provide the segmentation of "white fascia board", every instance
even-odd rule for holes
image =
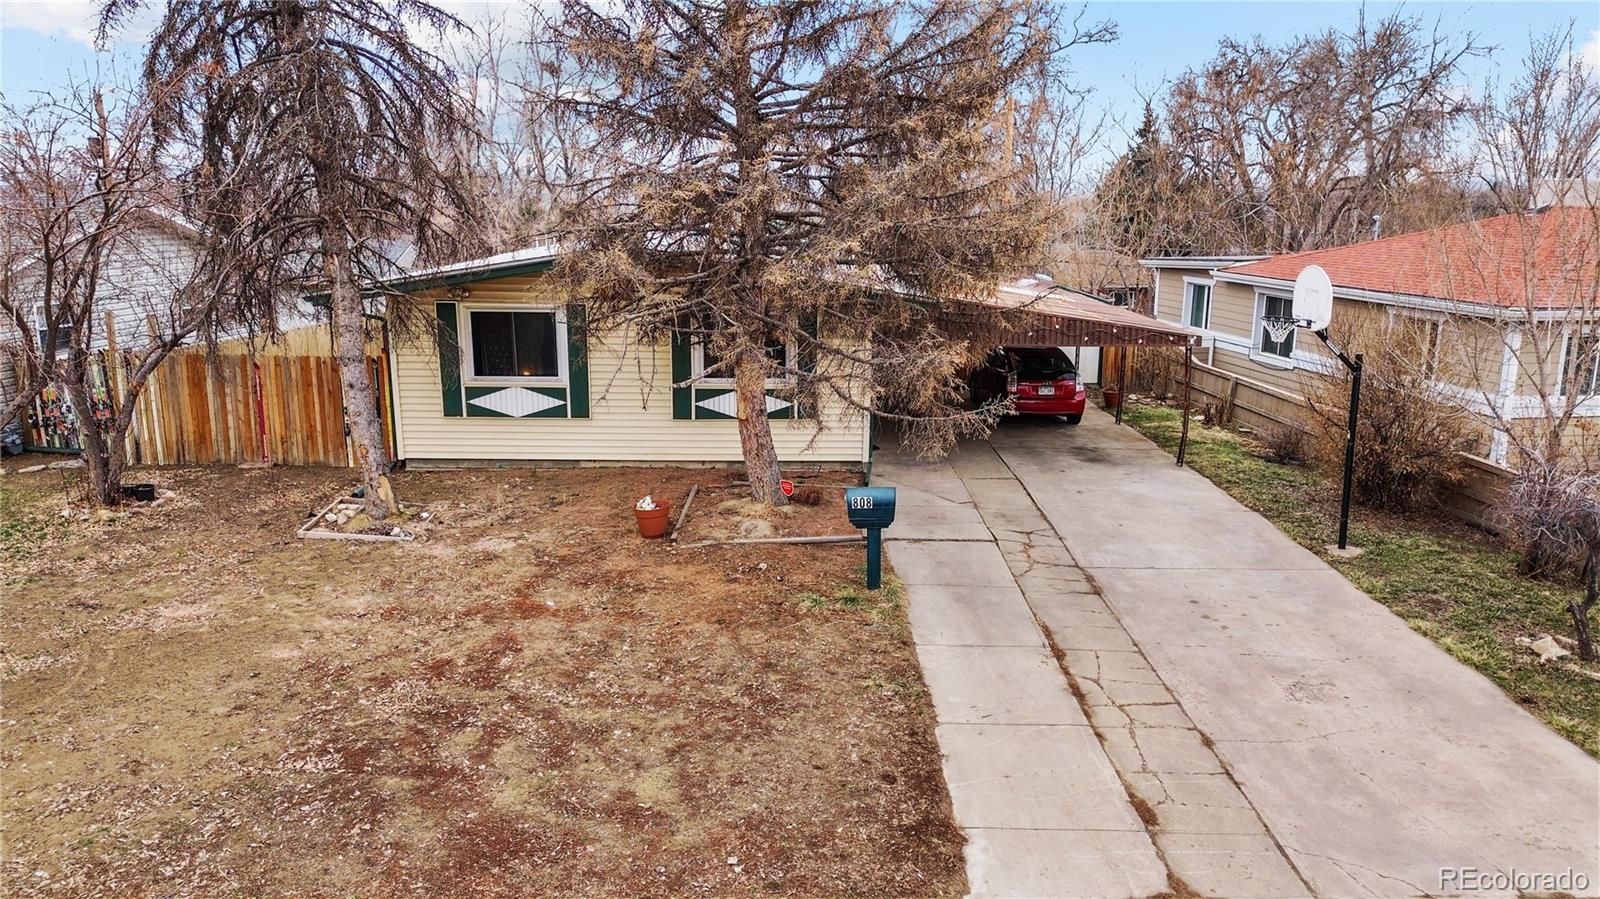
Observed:
[[[1176,269],[1201,269],[1205,270],[1222,269],[1231,266],[1264,260],[1271,257],[1261,256],[1239,256],[1237,257],[1151,257],[1138,259],[1138,263],[1141,267],[1153,269],[1167,268]]]
[[[1335,299],[1343,299],[1482,318],[1505,320],[1527,320],[1529,311],[1520,307],[1510,307],[1389,292],[1334,286]],[[1292,294],[1294,283],[1289,280],[1232,273],[1219,268],[1213,276],[1219,281],[1251,286],[1286,295]],[[1533,314],[1534,321],[1558,321],[1571,314],[1569,309],[1554,308],[1537,310]]]

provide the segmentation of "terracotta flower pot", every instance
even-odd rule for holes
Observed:
[[[670,502],[658,501],[657,508],[650,510],[643,510],[635,509],[636,522],[641,536],[647,539],[658,539],[664,536],[667,530],[669,519]]]
[[[1120,388],[1116,387],[1107,387],[1102,389],[1102,397],[1105,408],[1109,409],[1113,409],[1120,403],[1122,396]]]

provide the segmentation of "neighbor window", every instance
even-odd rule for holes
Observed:
[[[1261,353],[1289,359],[1293,356],[1296,334],[1292,328],[1282,341],[1275,341],[1268,332],[1266,327],[1263,323],[1259,328],[1260,348]],[[1263,296],[1262,318],[1286,318],[1293,316],[1293,303],[1291,297]]]
[[[1392,322],[1388,338],[1392,346],[1405,358],[1413,359],[1421,368],[1421,375],[1430,379],[1436,377],[1441,338],[1439,320],[1391,312]]]
[[[1570,336],[1567,341],[1567,351],[1559,393],[1565,395],[1574,387],[1578,396],[1592,396],[1600,392],[1600,335],[1592,334]]]
[[[1123,290],[1116,290],[1111,292],[1112,305],[1122,307],[1126,307],[1131,305],[1131,295],[1129,291]]]
[[[1187,323],[1190,327],[1203,328],[1208,328],[1212,287],[1209,283],[1188,282]]]
[[[558,329],[555,312],[549,311],[471,310],[469,314],[471,349],[471,375],[476,378],[560,378]]]
[[[701,375],[707,372],[713,372],[705,379],[710,380],[730,380],[735,376],[731,362],[725,365],[722,356],[701,343],[697,348],[698,363],[695,374]],[[767,355],[778,369],[788,368],[791,346],[780,340],[769,340],[767,347]],[[782,379],[788,375],[779,375],[777,379]]]
[[[56,328],[56,347],[57,355],[65,355],[71,342],[72,330],[65,314],[60,312]],[[45,348],[49,335],[44,304],[40,303],[36,308],[37,344],[38,350],[42,353]]]

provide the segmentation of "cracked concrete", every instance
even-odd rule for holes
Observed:
[[[1600,892],[1600,765],[1517,707],[1499,689],[1437,648],[1281,532],[1136,434],[1092,410],[1078,429],[1007,423],[989,442],[1084,570],[1138,652],[1099,645],[1100,608],[1076,604],[1058,622],[1091,636],[1066,638],[1050,627],[1091,719],[1128,788],[1160,821],[1151,831],[1166,863],[1197,892],[1213,895],[1294,895],[1277,861],[1287,857],[1305,889],[1326,896],[1439,894],[1441,868],[1475,866],[1484,871],[1577,871],[1587,874],[1586,896]],[[1162,737],[1173,733],[1198,734],[1225,774],[1199,772],[1204,759],[1192,736]],[[981,508],[984,491],[969,492]]]
[[[952,455],[944,475],[961,480],[962,487],[941,483],[936,475],[944,464],[885,460],[878,480],[901,489],[900,509],[939,509],[938,533],[959,529],[972,539],[931,541],[927,526],[890,530],[889,555],[907,588],[914,639],[939,722],[937,732],[956,817],[968,835],[969,881],[975,896],[1144,896],[1181,884],[1218,896],[1302,895],[1310,892],[1271,841],[1254,810],[1230,780],[1206,739],[1199,734],[1020,482],[987,444],[971,444]],[[973,529],[974,514],[986,530],[986,539]]]
[[[1307,551],[1141,438],[1092,409],[1081,427],[1008,422],[988,442],[962,443],[946,462],[924,463],[885,453],[875,482],[901,487],[899,516],[887,549],[907,588],[913,634],[940,720],[938,734],[958,821],[967,832],[969,881],[976,896],[1145,896],[1180,886],[1206,896],[1270,897],[1440,894],[1440,867],[1587,873],[1589,896],[1600,887],[1600,765],[1511,704],[1499,690],[1437,649]]]

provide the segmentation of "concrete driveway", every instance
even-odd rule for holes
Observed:
[[[1147,895],[1168,889],[1220,896],[1496,895],[1549,892],[1600,895],[1600,764],[1522,711],[1489,681],[1458,663],[1270,524],[1133,432],[1092,409],[1081,426],[1009,421],[989,441],[964,444],[947,460],[929,464],[886,453],[873,480],[901,488],[900,511],[887,551],[907,586],[914,636],[940,720],[939,733],[957,817],[969,832],[969,876],[978,895]]]

